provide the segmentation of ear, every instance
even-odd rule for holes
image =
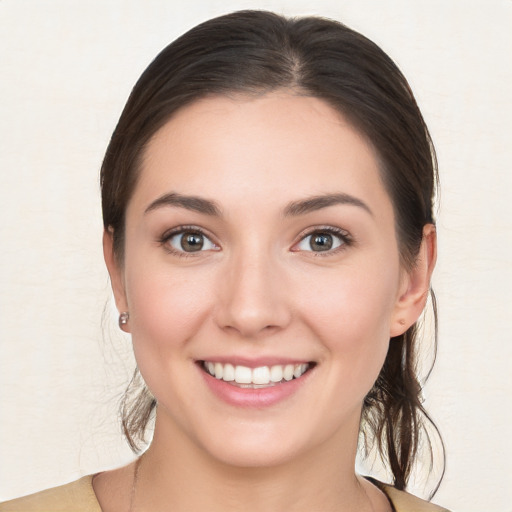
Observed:
[[[103,235],[103,250],[104,258],[109,274],[116,305],[119,312],[127,312],[129,311],[126,297],[124,279],[123,269],[115,255],[114,251],[113,236],[113,229],[105,229]],[[124,331],[129,333],[129,323],[127,323],[119,326]]]
[[[390,337],[398,336],[402,334],[417,321],[425,306],[428,296],[430,288],[430,281],[437,257],[437,239],[435,226],[432,224],[426,224],[423,230],[423,237],[416,261],[413,267],[410,271],[404,271],[401,284],[398,298],[394,308],[390,331]]]

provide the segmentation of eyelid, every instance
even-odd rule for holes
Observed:
[[[291,249],[292,252],[302,252],[311,253],[315,256],[325,256],[332,255],[341,251],[352,245],[354,241],[350,233],[346,230],[338,227],[326,225],[319,225],[310,227],[304,230],[298,235],[298,239],[293,245]],[[341,239],[342,243],[338,247],[324,251],[309,251],[296,248],[309,236],[311,236],[316,233],[327,233]]]
[[[220,244],[215,241],[215,237],[204,229],[196,225],[179,225],[166,231],[158,238],[158,242],[165,247],[168,252],[183,257],[193,257],[212,250],[216,251],[221,250]],[[315,256],[326,256],[334,254],[345,249],[354,243],[352,235],[346,230],[338,227],[326,225],[310,226],[304,230],[298,235],[297,240],[290,249],[293,252],[308,252]],[[168,242],[172,237],[187,232],[193,232],[198,233],[205,237],[215,246],[215,249],[210,249],[193,252],[181,251],[169,246]],[[327,233],[339,238],[342,242],[339,247],[325,251],[305,251],[296,247],[306,238],[316,233]]]
[[[166,231],[158,238],[158,242],[170,253],[182,257],[194,257],[198,256],[202,253],[213,250],[215,251],[220,250],[220,246],[214,239],[214,237],[202,228],[196,225],[180,225]],[[188,252],[179,250],[173,247],[168,243],[173,237],[185,233],[196,233],[200,234],[210,241],[211,244],[216,248],[212,249]]]

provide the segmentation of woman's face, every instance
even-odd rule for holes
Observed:
[[[252,466],[277,464],[313,450],[329,448],[357,437],[362,401],[374,382],[386,357],[390,337],[403,332],[412,322],[403,311],[411,277],[400,268],[392,203],[380,179],[376,158],[370,145],[336,112],[321,100],[280,92],[253,98],[216,97],[202,100],[181,110],[151,140],[143,160],[140,178],[126,211],[126,236],[123,268],[110,264],[118,308],[130,312],[129,325],[139,369],[158,402],[157,435],[167,432],[217,459],[232,464]]]

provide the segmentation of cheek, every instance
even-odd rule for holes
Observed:
[[[332,378],[337,381],[337,386],[343,385],[346,391],[351,390],[347,395],[362,399],[370,389],[378,375],[386,357],[390,338],[390,328],[397,290],[398,272],[383,273],[369,269],[354,269],[349,272],[344,272],[328,281],[312,281],[308,283],[308,294],[304,300],[302,309],[306,312],[306,322],[323,344],[327,359],[333,367]]]
[[[190,341],[201,327],[207,317],[208,290],[203,279],[191,279],[189,274],[185,276],[175,269],[171,272],[165,267],[159,269],[158,265],[150,265],[146,262],[144,267],[139,266],[136,274],[127,276],[127,294],[129,298],[130,320],[134,354],[140,372],[149,389],[161,406],[172,412],[175,422],[180,423],[187,415],[187,397],[201,392],[190,387],[190,372],[193,367],[190,363],[193,359]],[[165,407],[172,403],[172,408]],[[141,272],[141,268],[147,269]]]
[[[135,353],[138,363],[142,366],[148,359],[153,359],[157,365],[169,363],[169,354],[176,350],[182,350],[206,318],[209,300],[209,290],[203,275],[192,276],[175,270],[171,272],[164,267],[160,272],[157,265],[146,265],[146,270],[127,277],[127,293],[129,300],[131,330]]]
[[[384,334],[389,338],[389,326],[398,291],[399,271],[383,271],[379,269],[373,270],[367,267],[354,268],[344,268],[339,272],[334,272],[330,275],[312,276],[305,283],[304,289],[308,292],[303,294],[302,311],[310,311],[309,317],[316,326],[328,332],[328,339],[339,336],[347,341],[366,337],[372,332]]]

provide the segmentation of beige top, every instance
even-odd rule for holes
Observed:
[[[0,503],[0,512],[102,512],[92,486],[92,474],[71,483],[39,492],[28,496]],[[448,512],[447,510],[387,485],[383,484],[377,484],[386,495],[396,512]]]

